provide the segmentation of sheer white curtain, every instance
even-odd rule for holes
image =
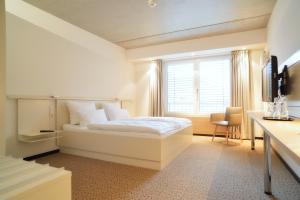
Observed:
[[[150,89],[149,94],[150,98],[149,102],[150,104],[150,110],[149,112],[151,116],[163,116],[163,79],[162,60],[155,60],[151,65],[150,84]]]
[[[251,74],[249,58],[249,54],[248,50],[242,50],[240,51],[233,51],[232,54],[232,106],[239,106],[243,108],[243,115],[242,132],[243,138],[250,138],[251,128],[250,120],[247,115],[247,111],[252,109],[252,101],[251,78]]]

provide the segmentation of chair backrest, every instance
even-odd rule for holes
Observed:
[[[243,110],[242,107],[227,107],[226,110],[225,116],[225,120],[228,121],[229,125],[241,125],[242,121],[243,114]]]

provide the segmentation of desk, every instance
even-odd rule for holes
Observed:
[[[264,113],[248,111],[248,115],[251,119],[252,130],[251,137],[251,149],[254,150],[255,148],[255,135],[253,127],[255,122],[261,126],[264,131],[264,190],[266,194],[272,194],[271,185],[271,139],[285,147],[293,157],[293,159],[297,159],[300,160],[300,120],[290,121],[278,121],[262,120],[263,114]]]

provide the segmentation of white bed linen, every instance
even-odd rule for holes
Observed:
[[[139,119],[147,121],[159,121],[172,122],[177,124],[181,126],[182,127],[187,127],[185,126],[190,125],[192,124],[191,120],[185,118],[169,117],[138,117],[133,119]]]
[[[93,130],[89,129],[86,127],[81,127],[78,125],[68,124],[64,124],[63,126],[63,130],[69,132],[81,134],[83,137],[85,133],[86,134],[95,134],[114,135],[130,137],[149,138],[157,139],[161,139],[167,137],[167,136],[177,132],[177,130],[175,131],[170,132],[166,134],[162,135],[150,133],[132,132],[119,131],[103,130]]]
[[[113,131],[136,132],[147,133],[160,134],[165,134],[171,131],[173,131],[181,128],[181,125],[178,123],[170,121],[149,120],[137,119],[126,119],[124,120],[116,120],[95,124],[91,124],[87,125],[88,128],[92,130],[109,130]]]
[[[109,121],[97,124],[90,124],[85,128],[77,126],[65,124],[63,128],[68,131],[106,131],[115,132],[119,134],[129,134],[133,133],[135,135],[148,135],[146,136],[153,135],[162,136],[171,134],[186,127],[191,125],[191,121],[187,119],[182,118],[160,117],[142,117],[140,118],[133,118],[125,120],[119,120]]]
[[[191,125],[191,121],[187,119],[183,118],[167,117],[137,117],[139,118],[134,118],[121,120],[117,120],[109,121],[97,124],[89,124],[87,127],[92,130],[109,130],[116,131],[135,132],[150,133],[163,135],[171,131],[174,131],[185,127],[189,125]]]

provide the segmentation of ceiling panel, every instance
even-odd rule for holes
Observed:
[[[158,5],[154,8],[150,8],[147,4],[147,0],[24,0],[27,2],[66,21],[119,45],[129,48],[192,38],[240,31],[259,28],[266,26],[276,0],[157,0]]]

